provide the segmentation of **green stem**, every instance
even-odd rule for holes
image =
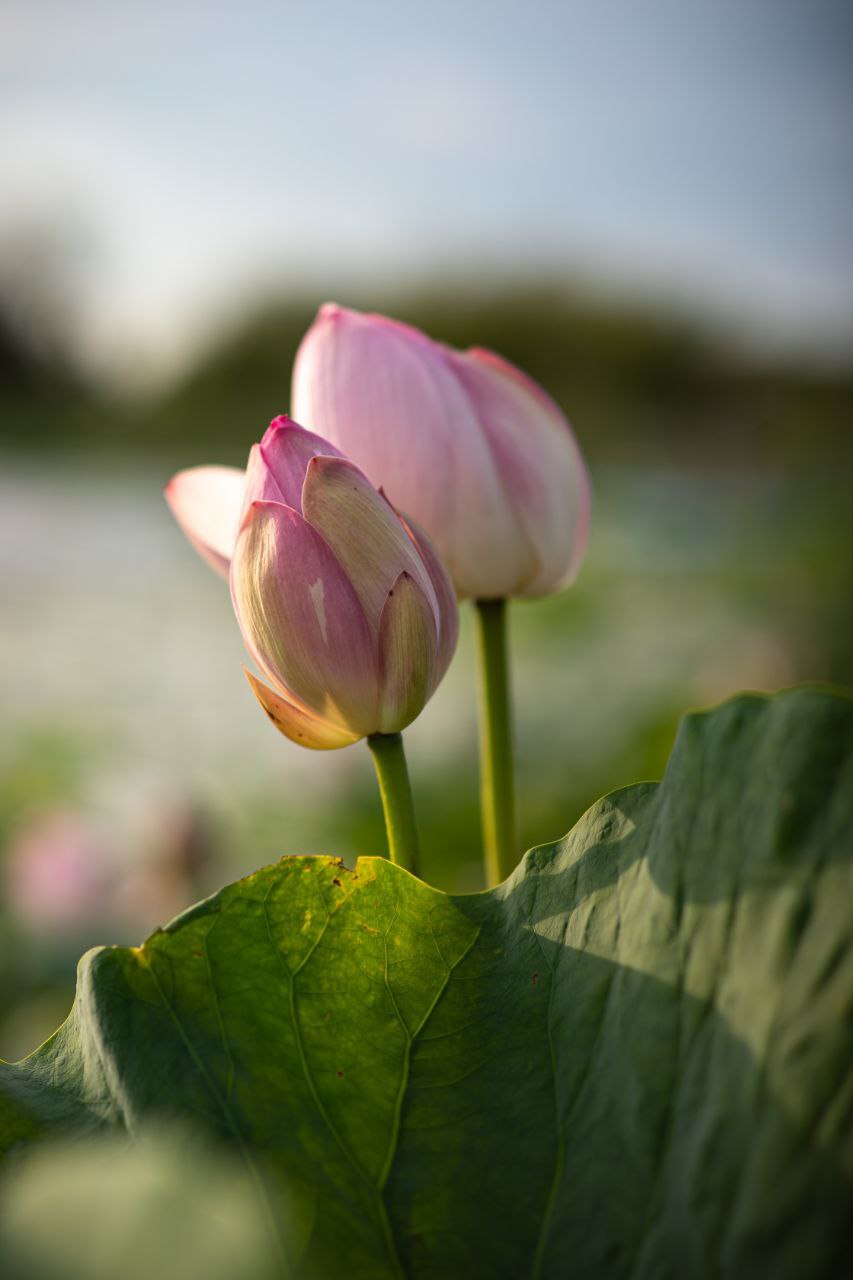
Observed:
[[[480,751],[482,825],[487,885],[492,886],[506,879],[517,863],[511,715],[508,658],[507,601],[499,600],[476,600]]]
[[[373,756],[384,813],[390,860],[417,875],[419,858],[418,837],[413,801],[403,744],[400,732],[391,734],[375,733],[366,739]]]

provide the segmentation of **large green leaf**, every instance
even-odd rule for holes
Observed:
[[[289,858],[223,890],[135,948],[100,949],[83,958],[73,1015],[37,1054],[1,1075],[0,1134],[6,1147],[42,1134],[144,1124],[145,1118],[176,1114],[238,1148],[274,1218],[287,1217],[283,1247],[289,1270],[300,1275],[455,1277],[838,1277],[850,1263],[853,1169],[853,880],[853,702],[831,694],[803,689],[771,699],[745,697],[684,721],[665,780],[617,792],[593,806],[564,841],[531,851],[508,883],[484,895],[447,897],[381,859],[363,859],[352,872],[332,858]]]

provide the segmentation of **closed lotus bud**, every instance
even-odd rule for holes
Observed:
[[[573,581],[586,549],[591,494],[585,463],[567,420],[547,394],[521,371],[486,350],[456,351],[403,324],[378,315],[364,315],[330,304],[323,306],[300,346],[293,372],[292,413],[348,454],[400,509],[411,513],[432,537],[449,570],[459,596],[485,599],[518,596],[534,597],[558,591]]]
[[[227,468],[198,468],[175,477],[166,491],[171,507],[194,546],[220,571],[229,563],[232,598],[246,646],[272,688],[249,674],[250,683],[263,709],[285,735],[304,746],[320,749],[342,747],[374,733],[395,733],[410,723],[419,713],[441,679],[455,650],[459,620],[451,581],[427,538],[399,515],[356,466],[331,445],[286,418],[278,418],[252,450],[247,471],[223,480]]]

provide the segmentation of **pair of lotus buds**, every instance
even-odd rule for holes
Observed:
[[[276,418],[250,454],[246,470],[206,465],[178,473],[166,488],[168,503],[192,543],[211,565],[230,580],[233,602],[246,647],[269,685],[249,674],[253,690],[270,719],[293,741],[319,750],[345,746],[366,736],[399,732],[419,714],[451,662],[458,635],[457,598],[541,597],[570,584],[585,552],[591,497],[586,468],[568,422],[544,390],[514,367],[486,350],[455,351],[396,321],[325,305],[302,341],[293,371],[293,418]]]

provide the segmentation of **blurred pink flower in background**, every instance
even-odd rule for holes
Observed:
[[[124,831],[123,836],[132,853],[122,859],[110,848],[96,825],[84,814],[65,809],[39,813],[26,820],[13,834],[4,852],[2,896],[17,925],[48,942],[85,937],[89,944],[111,942],[128,930],[139,936],[164,923],[193,902],[202,891],[212,856],[212,842],[205,819],[190,805],[181,802],[153,815],[147,831]]]
[[[586,548],[590,507],[590,489],[586,467],[568,421],[553,400],[534,381],[499,356],[481,349],[456,351],[399,322],[326,303],[303,340],[294,365],[291,411],[296,418],[343,450],[401,511],[420,521],[446,562],[460,598],[537,597],[563,589],[575,578]]]
[[[24,926],[35,931],[76,932],[102,917],[113,874],[107,852],[97,831],[83,816],[67,810],[39,813],[15,832],[6,849],[4,873],[4,896],[15,918]]]

